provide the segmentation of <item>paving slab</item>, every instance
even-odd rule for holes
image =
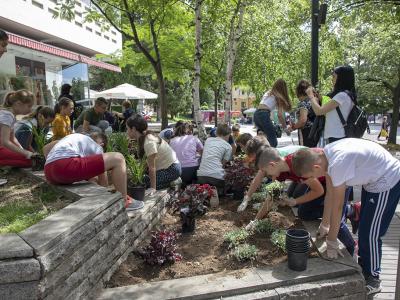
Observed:
[[[0,260],[4,259],[13,258],[26,258],[33,257],[33,251],[32,247],[25,242],[21,237],[14,233],[8,234],[0,234]]]
[[[59,242],[75,230],[92,219],[97,215],[108,207],[121,199],[120,193],[116,193],[107,195],[83,198],[54,213],[40,222],[28,228],[19,234],[34,250],[36,255],[43,255],[48,250]]]
[[[307,270],[303,272],[296,272],[292,271],[287,268],[287,263],[283,263],[270,268],[263,268],[249,269],[183,278],[129,286],[109,289],[104,290],[98,299],[104,300],[113,299],[135,299],[139,300],[158,299],[210,299],[231,296],[272,289],[293,284],[305,284],[311,281],[334,278],[353,274],[357,274],[355,268],[332,262],[328,262],[319,258],[309,259],[309,265]]]
[[[32,258],[27,259],[9,260],[0,261],[0,283],[12,283],[25,282],[30,281],[39,280],[41,276],[41,271],[39,261]]]

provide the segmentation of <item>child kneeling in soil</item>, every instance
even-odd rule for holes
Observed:
[[[31,159],[34,154],[32,151],[26,150],[20,144],[15,136],[14,130],[14,126],[16,122],[16,115],[25,115],[31,113],[34,100],[33,94],[26,90],[19,90],[19,91],[8,93],[5,98],[3,108],[0,108],[0,166],[8,166],[26,168],[32,166],[32,161]]]
[[[400,196],[400,162],[381,146],[373,142],[361,139],[346,138],[327,145],[322,152],[315,152],[307,149],[298,151],[293,158],[293,168],[298,175],[305,178],[326,177],[327,193],[324,214],[319,231],[321,235],[327,235],[327,253],[329,258],[336,258],[339,253],[338,234],[341,223],[341,212],[346,186],[362,185],[361,206],[359,225],[359,264],[361,265],[366,282],[367,294],[373,294],[381,291],[379,276],[382,251],[382,243],[381,238],[385,235],[396,209]]]
[[[325,178],[323,175],[316,177],[310,177],[306,178],[297,176],[292,167],[292,162],[293,156],[298,152],[281,157],[277,149],[269,147],[264,147],[257,153],[256,166],[259,170],[263,171],[266,177],[272,179],[272,181],[277,180],[283,182],[286,180],[290,180],[296,183],[301,183],[308,186],[308,192],[301,195],[300,191],[304,193],[303,187],[298,193],[299,195],[296,199],[290,198],[284,199],[285,204],[292,207],[298,205],[301,212],[300,218],[308,219],[308,220],[314,217],[315,211],[322,213],[324,202],[324,190]],[[339,239],[346,247],[351,256],[354,254],[355,247],[355,243],[350,232],[345,223],[346,218],[343,216],[340,226],[339,235]],[[257,215],[256,220],[264,218],[271,206],[269,199],[267,198]],[[313,148],[308,151],[315,153],[322,153],[322,149],[317,148]],[[248,225],[251,229],[253,222]],[[343,193],[343,199],[345,199],[345,195]],[[345,213],[345,209],[342,211]]]
[[[127,195],[127,179],[125,159],[122,154],[115,152],[103,153],[107,143],[107,136],[101,133],[94,133],[89,136],[77,133],[78,134],[71,134],[58,141],[54,141],[44,147],[44,152],[46,159],[45,168],[44,170],[47,181],[52,184],[70,184],[85,180],[94,181],[100,185],[107,187],[108,183],[107,171],[111,171],[112,182],[118,192],[120,192],[125,200],[125,206],[128,211],[140,209],[144,206],[143,202],[134,200]]]

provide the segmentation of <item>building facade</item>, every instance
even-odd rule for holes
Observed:
[[[254,94],[239,87],[234,87],[232,90],[232,111],[243,111],[249,108],[253,107],[253,102],[256,98]]]
[[[106,69],[112,72],[121,72],[119,67],[95,59],[95,54],[110,54],[122,49],[122,36],[114,28],[105,26],[95,22],[89,23],[84,21],[85,15],[90,9],[90,0],[83,0],[75,1],[74,19],[69,21],[53,17],[56,10],[57,0],[0,0],[0,28],[9,34],[9,42],[8,51],[0,58],[0,100],[8,91],[25,88],[33,92],[36,97],[36,105],[53,105],[60,93],[61,84],[68,83],[72,85],[76,100],[90,97],[89,67],[93,67]]]

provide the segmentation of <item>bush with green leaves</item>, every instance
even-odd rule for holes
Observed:
[[[271,241],[273,245],[274,245],[284,252],[286,252],[286,231],[281,229],[274,231],[271,236]]]
[[[110,134],[108,137],[108,142],[106,151],[109,152],[119,152],[126,158],[131,155],[129,149],[130,141],[126,133],[122,132],[117,132]]]
[[[144,177],[147,166],[147,162],[145,158],[139,159],[134,158],[132,155],[127,155],[125,158],[127,169],[128,179],[131,184],[135,186],[143,185],[144,183]]]
[[[232,252],[233,256],[239,261],[254,260],[256,259],[258,252],[258,248],[257,250],[256,246],[248,244],[249,243],[245,243],[235,247],[235,248]]]
[[[255,231],[262,234],[271,234],[275,229],[272,223],[268,219],[264,219],[262,220],[257,220],[254,229]]]
[[[242,243],[244,243],[249,236],[250,234],[243,228],[241,229],[235,230],[227,233],[224,235],[224,239],[226,243],[227,242],[229,246],[227,247],[232,248],[233,248],[237,246]]]
[[[44,156],[43,149],[44,147],[47,143],[47,134],[43,131],[32,125],[32,132],[34,141],[36,145],[36,149],[35,149],[40,155]]]
[[[267,193],[272,197],[270,198],[276,199],[274,198],[279,198],[281,195],[285,186],[284,183],[278,181],[274,181],[266,186]]]

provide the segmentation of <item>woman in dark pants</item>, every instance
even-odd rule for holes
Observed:
[[[291,110],[291,103],[288,95],[288,91],[286,83],[283,79],[278,79],[274,84],[271,90],[265,93],[261,100],[257,110],[254,114],[254,120],[255,124],[259,129],[263,131],[269,142],[272,147],[276,147],[278,143],[274,125],[273,124],[271,118],[271,114],[274,110],[278,110],[278,117],[281,124],[283,130],[286,130],[286,121],[284,115],[284,113]]]

